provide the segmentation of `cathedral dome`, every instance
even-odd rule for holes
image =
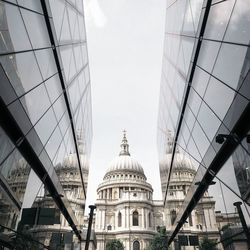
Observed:
[[[173,165],[173,169],[186,169],[195,170],[194,166],[193,166],[191,161],[188,157],[181,153],[177,151],[175,155]],[[169,169],[171,163],[172,155],[173,154],[166,154],[164,158],[160,161],[160,170],[163,171],[167,169]]]
[[[144,171],[140,163],[131,157],[129,151],[129,147],[125,132],[124,133],[124,134],[121,146],[121,151],[118,157],[114,158],[109,164],[108,168],[106,172],[106,175],[114,172],[132,172],[137,173],[144,176]]]
[[[120,155],[112,160],[109,164],[109,166],[107,172],[111,172],[124,170],[141,173],[141,174],[145,174],[144,173],[142,166],[135,160],[129,155]]]
[[[75,153],[70,153],[69,155],[65,157],[63,161],[62,166],[66,168],[68,167],[69,168],[77,168],[78,170],[79,166],[78,168],[78,163],[77,154]],[[80,154],[79,154],[81,165],[84,168],[88,168],[87,159],[86,155]]]

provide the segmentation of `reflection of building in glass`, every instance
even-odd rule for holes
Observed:
[[[162,190],[166,190],[167,185],[168,189],[166,203],[164,210],[165,214],[165,219],[164,224],[167,230],[167,233],[171,232],[172,227],[174,224],[178,213],[182,208],[183,203],[188,192],[192,184],[194,176],[196,175],[196,171],[193,166],[189,158],[183,154],[177,149],[176,154],[176,159],[173,165],[172,175],[168,183],[166,178],[162,178],[164,177],[165,166],[169,166],[171,162],[171,155],[170,150],[168,154],[165,155],[165,159],[161,162],[160,166],[161,178]],[[183,225],[180,231],[179,235],[182,236],[188,237],[188,238],[197,236],[199,241],[205,234],[209,238],[217,241],[219,238],[219,232],[217,223],[216,219],[215,208],[215,201],[213,197],[209,195],[207,190],[195,208],[190,214]],[[172,143],[172,139],[169,132],[168,144],[171,148]],[[176,242],[176,246],[178,249],[178,245]],[[186,249],[190,248],[186,245]],[[190,249],[194,249],[192,247]]]
[[[92,134],[90,84],[83,7],[82,1],[67,2],[69,1],[56,0],[47,2],[43,1],[28,1],[0,2],[0,90],[0,110],[1,114],[0,129],[0,138],[1,142],[0,153],[0,234],[7,235],[10,230],[17,230],[18,217],[23,208],[29,208],[36,206],[42,189],[46,190],[42,195],[49,194],[51,206],[58,208],[66,224],[69,224],[76,238],[81,239],[80,225],[83,221],[78,221],[81,207],[83,212],[86,195],[88,168]],[[71,187],[76,199],[81,199],[80,203],[72,202]],[[75,184],[68,184],[72,173],[75,178]],[[80,146],[76,143],[80,138],[82,142]],[[67,164],[67,171],[64,170]]]
[[[245,200],[250,206],[250,158],[248,153],[250,150],[249,151],[250,145],[245,142],[244,143],[244,147],[248,149],[248,152],[241,147],[237,148],[232,158],[233,160],[234,169],[239,190],[243,200]]]
[[[86,225],[86,221],[84,221],[85,200],[83,191],[82,187],[81,178],[77,165],[77,157],[75,153],[70,153],[62,162],[55,166],[55,171],[64,190],[64,194],[73,210],[76,218],[79,224],[81,231],[84,231],[83,226]],[[62,240],[64,245],[68,245],[70,248],[72,242],[65,242],[64,238],[73,231],[72,230],[65,218],[61,214],[60,219],[60,223],[54,223],[57,225],[36,225],[30,229],[33,233],[34,237],[44,244],[47,245],[53,246],[53,236],[60,234],[62,234]],[[57,208],[51,197],[47,190],[45,190],[44,195],[38,197],[33,204],[33,207],[42,208]],[[85,156],[83,151],[81,150],[83,146],[82,141],[78,141],[79,150],[80,154],[80,158],[82,166],[86,166],[82,171],[84,182],[85,187],[87,187],[88,175],[88,166],[85,161],[89,160]],[[54,242],[55,245],[60,245],[60,239],[58,242]],[[77,242],[76,238],[73,240]]]
[[[158,145],[160,161],[161,177],[165,207],[168,207],[168,200],[170,196],[171,181],[174,177],[176,167],[179,161],[178,155],[181,154],[191,162],[197,172],[192,179],[192,183],[186,194],[183,203],[180,203],[169,237],[171,243],[180,231],[185,222],[198,206],[207,189],[214,198],[216,210],[220,210],[224,214],[230,214],[235,212],[234,201],[243,200],[242,209],[247,223],[250,223],[250,210],[246,202],[249,197],[249,142],[246,137],[250,129],[250,116],[249,45],[250,37],[249,22],[250,5],[245,1],[177,1],[167,1],[165,41],[158,122]],[[171,130],[174,143],[169,148],[169,134]],[[166,157],[169,159],[167,164],[164,164]],[[236,148],[235,157],[231,157]],[[212,187],[212,181],[216,182]]]

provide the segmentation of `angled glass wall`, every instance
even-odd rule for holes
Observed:
[[[250,200],[249,137],[250,123],[249,119],[250,79],[249,63],[250,19],[250,7],[247,0],[211,1],[183,1],[179,0],[175,1],[167,0],[165,42],[164,50],[160,97],[158,121],[158,146],[163,197],[166,207],[168,206],[169,196],[169,186],[175,172],[176,161],[180,161],[177,156],[181,153],[184,159],[190,163],[196,171],[192,184],[185,195],[185,199],[175,208],[178,212],[169,234],[172,242],[181,229],[187,218],[206,192],[215,200],[215,208],[217,212],[223,214],[226,218],[223,225],[215,224],[219,231],[224,224],[230,225],[229,218],[237,212],[234,202],[241,201],[243,213],[246,221],[250,225]],[[204,227],[201,231],[207,231]]]
[[[66,223],[80,240],[81,236],[79,232],[83,222],[78,219],[79,212],[76,208],[70,188],[75,192],[75,199],[79,198],[82,202],[79,206],[84,213],[92,135],[91,92],[83,4],[82,0],[72,1],[57,0],[53,1],[29,1],[16,0],[12,1],[0,1],[0,112],[1,116],[0,131],[0,234],[12,230],[16,232],[22,209],[34,206],[37,202],[38,197],[49,195],[52,203],[59,209]],[[77,184],[69,181],[75,178]]]

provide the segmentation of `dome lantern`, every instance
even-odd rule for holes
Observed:
[[[146,179],[143,168],[142,167],[138,161],[137,161],[130,156],[128,142],[126,136],[126,132],[124,129],[123,133],[123,137],[121,145],[121,150],[119,154],[119,156],[115,157],[109,164],[109,166],[104,177],[104,179],[111,174],[115,173],[119,173],[123,172],[126,176],[127,173],[135,174],[139,174],[142,178],[146,180]]]
[[[119,156],[123,155],[127,155],[130,156],[129,150],[129,146],[126,136],[126,130],[123,131],[123,135],[122,144],[119,146],[121,146],[121,150]]]

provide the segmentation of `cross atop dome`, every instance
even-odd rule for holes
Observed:
[[[121,150],[119,156],[124,155],[129,155],[130,157],[129,149],[128,140],[127,142],[126,133],[128,131],[124,130],[123,131],[123,137],[122,142],[120,146],[121,146]]]

